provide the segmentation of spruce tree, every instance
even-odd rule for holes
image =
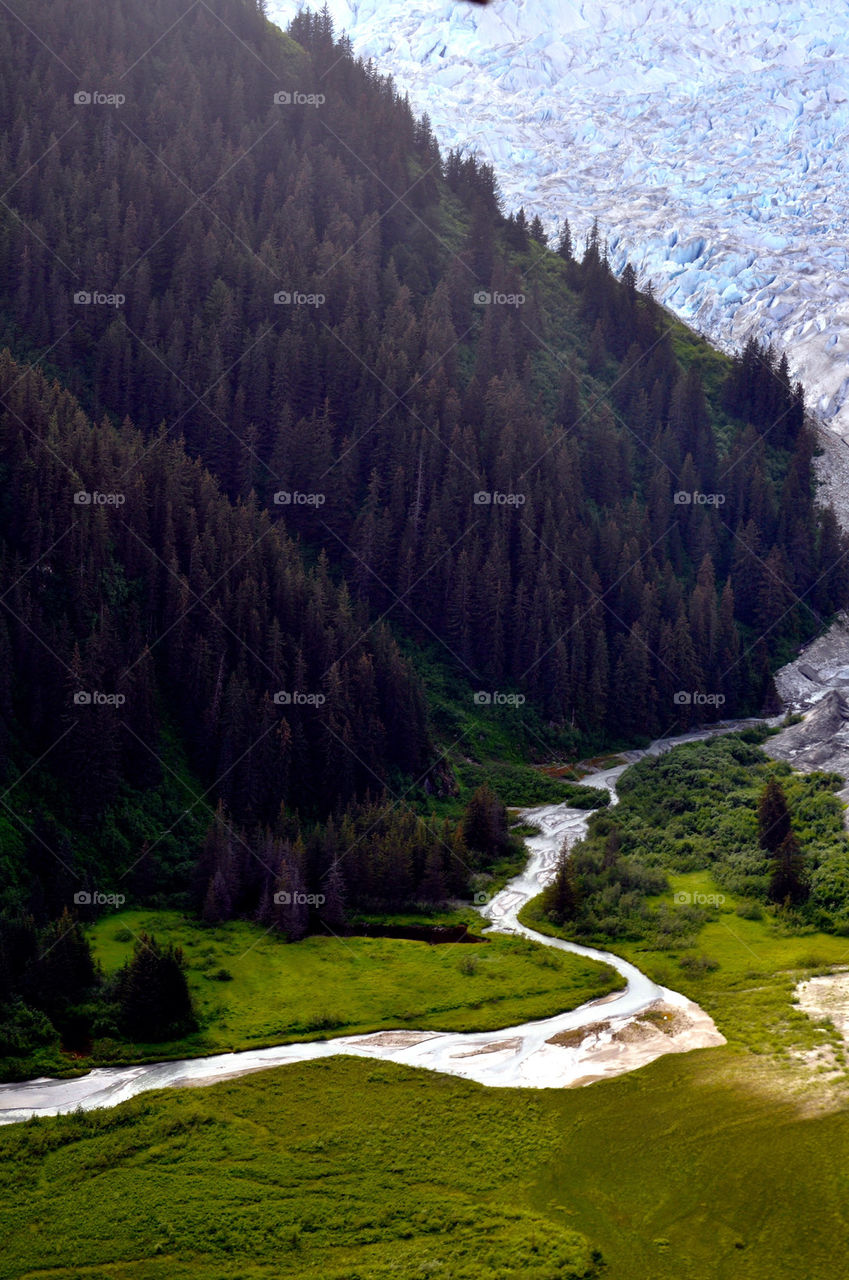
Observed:
[[[38,940],[40,953],[26,975],[24,990],[28,1001],[45,1012],[60,1029],[71,1006],[82,1001],[90,994],[98,981],[98,975],[88,940],[81,926],[66,909],[60,918],[49,925]]]
[[[558,255],[568,262],[573,261],[573,244],[570,225],[568,219],[564,218],[558,241],[557,250]]]
[[[488,785],[484,784],[475,791],[466,808],[462,825],[463,837],[468,848],[483,855],[489,859],[497,857],[506,849],[508,842],[508,832],[506,808]]]
[[[555,878],[544,894],[543,905],[545,912],[554,923],[562,925],[576,916],[580,896],[577,873],[568,846],[564,844],[560,854]]]
[[[181,949],[170,944],[161,947],[153,935],[142,933],[135,947],[133,957],[117,974],[113,986],[118,1008],[119,1023],[124,1034],[133,1040],[154,1042],[178,1038],[196,1029],[197,1022],[185,974],[185,965]]]
[[[770,779],[759,799],[758,812],[759,843],[761,848],[775,855],[783,843],[791,834],[791,819],[784,790],[776,779]]]
[[[768,894],[771,901],[781,905],[799,905],[807,899],[809,891],[805,876],[804,860],[800,846],[794,834],[790,831],[777,848],[771,864],[771,873]]]

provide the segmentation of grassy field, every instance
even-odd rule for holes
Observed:
[[[499,1090],[390,1064],[338,1058],[277,1069],[207,1087],[150,1093],[113,1110],[40,1120],[0,1131],[0,1280],[462,1280],[836,1280],[849,1253],[849,1076],[843,1044],[830,1024],[810,1021],[792,1002],[799,979],[849,962],[849,939],[806,929],[724,889],[706,871],[668,872],[668,891],[647,901],[654,910],[683,894],[697,902],[720,895],[690,936],[663,947],[657,935],[607,943],[655,979],[694,998],[713,1017],[729,1043],[719,1048],[665,1057],[638,1071],[580,1090]],[[605,976],[583,962],[516,939],[440,947],[377,939],[312,939],[290,947],[246,924],[204,929],[171,913],[125,912],[94,927],[96,951],[107,971],[122,964],[142,928],[183,945],[204,1027],[173,1050],[191,1053],[400,1025],[486,1030],[573,1005],[598,993]],[[540,917],[538,898],[522,912],[523,921],[547,934],[563,933]],[[163,1056],[163,1047],[136,1046],[135,1056]]]
[[[734,1048],[661,1059],[640,1072],[581,1091],[497,1091],[411,1069],[338,1058],[280,1069],[207,1088],[148,1094],[115,1110],[36,1122],[0,1131],[0,1278],[7,1280],[277,1280],[294,1276],[330,1280],[408,1280],[564,1280],[602,1275],[608,1280],[836,1280],[849,1247],[849,1112],[822,1112],[771,1090],[768,1079],[746,1080]],[[603,1272],[593,1260],[594,1249],[604,1256]]]
[[[200,1031],[175,1043],[131,1046],[117,1041],[95,1041],[93,1058],[102,1062],[196,1055],[395,1027],[479,1031],[492,1030],[564,1011],[621,986],[621,979],[612,969],[523,940],[496,934],[484,943],[437,945],[393,939],[312,937],[291,946],[254,925],[236,921],[210,929],[172,912],[126,911],[99,921],[90,931],[94,953],[108,974],[129,958],[136,939],[144,930],[184,948],[189,981],[201,1021]]]
[[[751,909],[751,904],[719,889],[708,872],[669,875],[670,893],[664,897],[670,904],[675,894],[706,895],[718,894],[725,898],[714,919],[705,923],[695,939],[695,945],[684,950],[654,949],[644,943],[611,940],[608,946],[637,965],[657,982],[687,994],[709,1012],[731,1045],[755,1055],[770,1055],[789,1064],[800,1061],[798,1055],[830,1043],[842,1062],[842,1045],[828,1024],[815,1024],[793,1004],[793,991],[798,981],[834,966],[849,965],[849,939],[813,931],[787,931],[777,919],[766,913],[755,919],[737,913]],[[542,917],[539,897],[519,912],[522,922],[541,933],[568,938],[570,934]],[[658,906],[662,897],[649,901]]]
[[[576,1280],[834,1280],[849,1249],[849,1109],[842,1080],[822,1077],[800,1056],[825,1046],[840,1066],[835,1035],[792,1008],[792,989],[800,976],[849,959],[849,940],[820,934],[785,934],[771,917],[746,918],[729,895],[684,953],[617,946],[654,977],[697,998],[729,1038],[726,1047],[659,1059],[645,1069],[582,1090],[492,1090],[428,1072],[339,1058],[279,1069],[205,1088],[147,1094],[114,1110],[42,1120],[0,1131],[0,1280],[285,1280],[294,1276],[327,1280]],[[222,962],[237,972],[238,925],[195,937],[192,982],[196,990]],[[450,968],[480,947],[432,948],[395,942]],[[670,893],[714,893],[717,887],[704,872],[670,877]],[[114,917],[99,948],[108,965],[120,963],[126,948]],[[270,942],[253,947],[260,952],[257,999],[278,954],[299,950]],[[230,1018],[248,1016],[248,980]],[[149,918],[133,918],[134,928],[157,925]],[[540,926],[531,903],[527,922]],[[296,1001],[307,1001],[300,980]]]

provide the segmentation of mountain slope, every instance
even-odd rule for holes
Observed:
[[[370,627],[367,612],[331,581],[325,560],[307,571],[297,546],[252,503],[233,507],[177,441],[159,440],[153,449],[127,422],[120,428],[89,423],[72,396],[36,372],[24,369],[0,355],[0,453],[5,495],[0,512],[0,555],[5,586],[0,641],[3,675],[2,734],[4,814],[26,846],[25,859],[11,859],[4,894],[29,890],[20,869],[37,862],[50,910],[60,908],[96,871],[124,881],[138,863],[137,888],[166,895],[186,887],[186,866],[198,854],[211,806],[221,803],[238,823],[274,824],[284,806],[320,816],[375,787],[375,781],[426,772],[430,753],[419,686],[383,624]]]
[[[8,12],[3,14],[6,145],[1,176],[9,191],[0,244],[0,297],[14,344],[39,343],[94,416],[128,417],[146,433],[179,432],[236,499],[251,493],[315,554],[322,547],[355,594],[420,644],[435,642],[483,698],[517,688],[554,724],[592,737],[658,733],[696,718],[760,706],[768,687],[770,658],[814,626],[839,600],[834,529],[814,512],[801,396],[782,367],[754,351],[734,371],[672,329],[665,314],[628,282],[617,285],[596,241],[582,264],[545,251],[538,230],[502,216],[491,170],[441,156],[426,121],[417,121],[389,83],[353,61],[324,18],[300,18],[285,38],[246,0],[182,11],[174,0],[74,7],[51,0],[51,39],[67,51],[61,60]],[[126,101],[74,104],[80,82]],[[43,11],[31,5],[33,32],[46,27]]]
[[[470,794],[492,742],[537,759],[645,737],[761,707],[772,696],[771,669],[846,599],[845,547],[831,515],[815,506],[811,430],[785,361],[751,343],[734,361],[718,355],[637,288],[633,269],[616,280],[596,229],[579,263],[565,239],[553,253],[540,223],[504,214],[491,167],[439,151],[432,132],[386,79],[354,60],[325,15],[300,17],[284,37],[251,0],[182,7],[177,0],[51,0],[17,15],[0,6],[0,327],[15,356],[0,356],[0,544],[3,912],[0,923],[0,1052],[14,1054],[35,1035],[85,1040],[104,1014],[83,936],[71,917],[128,899],[193,908],[210,924],[240,915],[297,939],[321,916],[332,929],[354,911],[401,911],[454,898],[516,856],[503,801],[515,802],[516,773],[491,771],[501,796],[484,787],[457,802],[454,772]],[[437,795],[440,825],[420,817]],[[67,967],[58,1012],[53,986]],[[532,774],[534,789],[562,785]]]

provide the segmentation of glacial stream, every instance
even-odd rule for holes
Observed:
[[[615,954],[544,936],[518,923],[517,912],[551,880],[564,838],[572,843],[585,833],[588,813],[565,805],[549,805],[523,811],[523,818],[539,827],[539,834],[528,839],[529,857],[525,869],[481,910],[495,931],[521,934],[541,944],[606,962],[627,980],[625,989],[553,1017],[486,1033],[468,1033],[400,1030],[363,1034],[160,1063],[98,1068],[79,1078],[62,1080],[47,1078],[0,1085],[0,1123],[16,1123],[34,1115],[53,1115],[73,1110],[114,1106],[149,1089],[207,1084],[277,1066],[341,1054],[394,1062],[460,1076],[486,1085],[531,1088],[564,1087],[630,1071],[665,1052],[677,1052],[725,1043],[710,1018],[686,997],[657,985],[636,967]],[[626,753],[626,764],[587,776],[586,783],[610,789],[614,803],[616,781],[627,766],[647,754],[658,754],[678,744],[742,727],[736,721],[705,731],[655,742],[647,750]],[[651,1009],[670,1022],[665,1033],[639,1017]]]

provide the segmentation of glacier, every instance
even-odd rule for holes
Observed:
[[[738,350],[751,334],[786,351],[794,374],[805,382],[810,407],[841,436],[849,438],[849,289],[847,229],[849,210],[849,0],[763,1],[748,3],[642,0],[591,3],[574,0],[497,0],[485,7],[449,0],[327,0],[337,32],[346,31],[356,52],[393,76],[416,110],[427,113],[442,147],[474,151],[495,168],[506,207],[539,214],[552,236],[567,216],[578,242],[597,216],[615,270],[630,262],[668,308],[725,350]],[[284,27],[303,4],[303,0],[268,0],[268,16]]]

